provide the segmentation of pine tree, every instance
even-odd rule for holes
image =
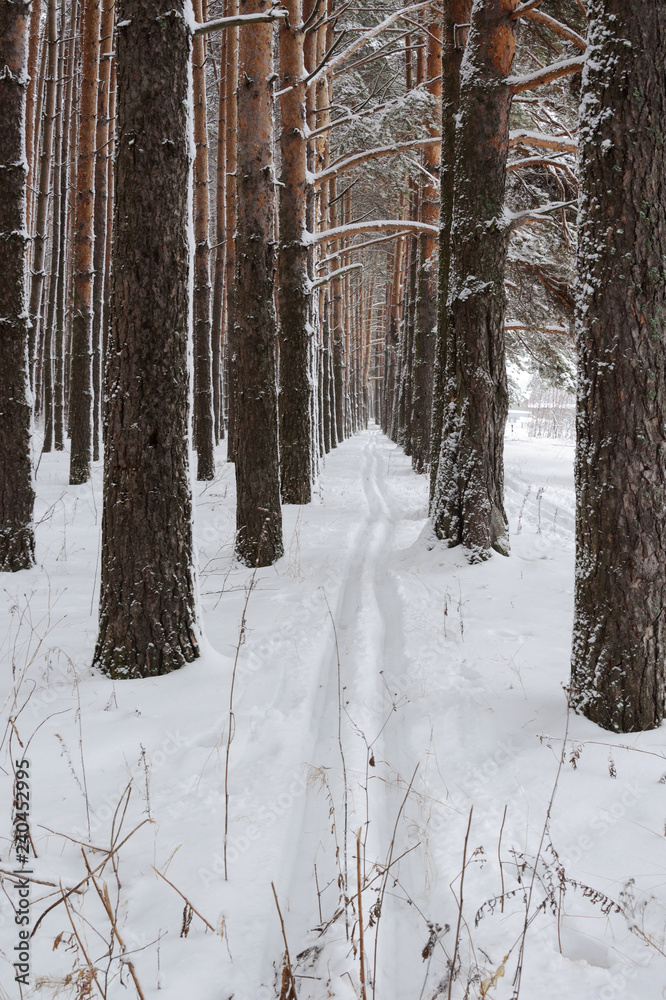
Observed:
[[[451,238],[453,251],[450,276],[443,389],[447,403],[432,512],[436,534],[450,545],[463,544],[472,562],[487,559],[493,549],[508,555],[508,530],[503,498],[503,439],[508,403],[504,340],[505,291],[504,276],[510,230],[504,219],[504,196],[512,89],[508,79],[516,50],[515,23],[509,18],[518,0],[475,0],[463,63],[455,141],[454,207]]]
[[[30,568],[34,561],[33,507],[34,501],[30,457],[30,436],[31,418],[28,388],[28,325],[26,291],[26,184],[25,129],[27,74],[29,4],[16,0],[0,0],[0,170],[0,571],[15,571]]]
[[[190,163],[188,145],[188,81],[191,38],[182,7],[165,12],[160,0],[118,0],[116,161],[110,343],[108,351],[100,624],[94,663],[113,677],[139,677],[166,673],[198,657],[193,571],[192,504],[188,462],[189,384],[188,365],[189,278],[188,193]]]
[[[577,339],[579,353],[576,476],[577,507],[575,615],[572,667],[572,700],[579,710],[603,727],[615,731],[639,731],[658,726],[664,717],[666,642],[666,523],[664,517],[666,481],[666,376],[663,364],[666,316],[666,86],[663,63],[666,44],[666,6],[651,0],[590,0],[590,53],[583,77],[580,130],[581,200],[578,282]]]
[[[100,0],[83,0],[83,21],[80,118],[77,157],[73,254],[74,260],[73,283],[73,307],[70,386],[70,423],[71,431],[70,484],[83,484],[89,479],[92,456],[92,420],[93,416],[92,349],[94,204],[94,190],[99,50]]]
[[[464,26],[469,24],[472,0],[444,0],[442,40],[442,105],[440,183],[440,228],[438,262],[438,283],[437,330],[433,368],[433,403],[431,419],[430,478],[430,499],[434,497],[440,455],[444,415],[448,401],[444,389],[444,374],[446,369],[449,279],[451,252],[451,231],[453,215],[455,154],[455,125],[460,99],[460,67],[464,53],[467,30]]]
[[[197,480],[213,480],[215,472],[213,410],[211,319],[211,286],[210,263],[208,149],[205,64],[206,58],[206,38],[202,35],[194,37],[192,62],[193,72],[194,132],[196,152],[194,166],[194,226],[195,246],[194,291],[194,443],[197,453]],[[195,17],[200,24],[203,20],[203,0],[195,0],[193,5]]]
[[[313,429],[312,423],[311,324],[311,298],[308,274],[308,251],[303,239],[307,221],[308,188],[307,173],[307,142],[305,132],[305,98],[304,39],[302,20],[302,0],[286,0],[289,16],[280,27],[280,87],[283,92],[280,102],[281,185],[279,189],[279,234],[278,267],[280,425],[281,491],[283,503],[307,504],[311,497]]]
[[[234,401],[237,520],[236,553],[249,566],[270,565],[283,554],[282,525],[280,502],[275,342],[277,325],[274,302],[275,238],[275,174],[272,105],[273,25],[263,24],[239,29],[238,143],[236,181],[237,194],[236,279],[235,322],[232,347],[235,372]],[[271,9],[268,0],[240,0],[239,14],[264,13]]]

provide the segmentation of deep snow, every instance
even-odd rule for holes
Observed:
[[[666,786],[663,731],[616,738],[577,716],[568,719],[568,744],[558,778],[566,711],[573,586],[573,445],[549,440],[506,439],[507,497],[513,555],[469,567],[462,552],[435,545],[426,526],[427,479],[415,475],[401,450],[372,427],[329,455],[311,506],[284,509],[286,555],[276,566],[253,573],[233,561],[234,469],[219,456],[216,481],[195,486],[199,577],[206,644],[200,660],[163,679],[114,682],[90,670],[96,627],[101,506],[99,466],[92,487],[67,485],[67,455],[43,455],[37,478],[37,568],[1,579],[2,718],[0,868],[11,872],[12,758],[30,760],[34,878],[52,884],[31,886],[32,920],[86,875],[80,842],[109,849],[115,805],[130,784],[129,806],[115,822],[116,844],[145,820],[103,872],[118,929],[147,1000],[262,1000],[274,996],[284,948],[271,882],[280,903],[300,1000],[359,997],[356,839],[360,830],[367,992],[375,1000],[448,997],[447,961],[455,951],[460,968],[450,996],[511,998],[528,903],[521,1000],[653,1000],[666,995],[666,892],[663,886]],[[135,996],[128,965],[106,959],[111,925],[93,886],[49,912],[32,939],[29,995],[54,996],[67,975],[86,966],[82,948],[100,971],[89,995]],[[13,972],[17,891],[5,877],[0,934],[0,998],[20,996]],[[232,670],[246,601],[246,631],[238,656],[229,765],[228,881],[224,879],[225,765]],[[184,899],[153,870],[161,871],[220,935],[194,915],[187,936],[181,936]],[[458,947],[455,943],[465,834],[473,805]],[[350,905],[338,910],[344,880]],[[89,847],[91,867],[105,857]],[[556,780],[549,830],[544,824]]]

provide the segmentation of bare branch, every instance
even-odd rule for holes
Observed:
[[[558,35],[570,41],[578,47],[582,52],[586,52],[587,46],[586,39],[568,26],[553,18],[549,15],[537,9],[532,9],[531,11],[525,12],[524,16],[545,25]]]

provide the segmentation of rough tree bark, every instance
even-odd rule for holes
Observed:
[[[460,26],[469,24],[472,0],[444,0],[442,43],[442,112],[440,178],[440,215],[437,328],[433,374],[433,402],[431,422],[430,501],[434,497],[442,441],[443,419],[446,405],[443,378],[446,367],[449,275],[451,255],[451,232],[453,213],[455,154],[455,125],[460,96],[460,68],[464,52],[467,29]]]
[[[307,227],[308,184],[307,177],[307,142],[305,134],[306,97],[302,19],[302,0],[287,0],[284,4],[290,16],[281,23],[279,44],[280,60],[280,89],[285,91],[280,98],[281,130],[280,134],[281,182],[279,200],[278,297],[279,327],[279,394],[281,496],[284,503],[307,504],[311,499],[313,429],[312,425],[311,316],[311,298],[308,275],[308,250],[302,237]]]
[[[412,408],[412,465],[417,474],[426,472],[430,460],[433,389],[433,375],[437,321],[437,237],[424,234],[419,239],[414,344]],[[427,50],[426,73],[427,88],[439,112],[442,95],[442,18],[427,22],[426,46]],[[422,181],[421,220],[435,226],[439,220],[439,200],[438,183],[440,152],[438,146],[428,146],[424,152],[422,165],[433,180]],[[440,125],[439,121],[431,127],[432,137],[439,134]]]
[[[100,625],[94,663],[109,675],[120,678],[165,674],[198,656],[192,557],[192,504],[188,463],[189,378],[188,373],[189,262],[188,211],[189,160],[187,119],[190,36],[182,8],[165,11],[161,0],[118,0],[116,168],[110,338],[107,377]]]
[[[666,521],[666,376],[664,358],[666,311],[666,101],[663,55],[666,45],[666,7],[651,0],[635,0],[629,7],[621,0],[591,0],[590,57],[583,75],[580,141],[581,185],[578,279],[577,339],[579,351],[576,478],[577,506],[575,610],[571,694],[576,708],[604,728],[615,731],[639,731],[658,726],[664,717],[664,666],[666,658]]]
[[[508,403],[504,339],[505,290],[504,277],[509,231],[503,210],[512,88],[506,79],[512,68],[516,45],[515,24],[509,17],[519,0],[474,0],[469,34],[461,71],[460,108],[456,123],[455,146],[454,210],[451,240],[453,250],[449,282],[447,350],[443,389],[447,403],[432,514],[436,534],[451,546],[462,543],[471,562],[486,560],[493,550],[509,555],[508,527],[503,500],[503,441]]]
[[[66,82],[62,114],[61,145],[59,151],[59,174],[60,222],[59,228],[60,244],[59,258],[60,264],[58,275],[56,297],[55,326],[53,333],[54,360],[53,371],[53,406],[54,446],[56,451],[63,451],[65,446],[65,319],[67,288],[66,248],[70,218],[68,214],[69,195],[70,157],[69,141],[71,126],[74,85],[74,67],[76,63],[76,27],[78,15],[78,0],[73,0],[70,4],[67,34],[65,40],[64,78]]]
[[[216,165],[215,258],[213,270],[213,307],[211,332],[213,367],[213,407],[216,442],[224,438],[224,422],[223,361],[226,351],[225,294],[226,193],[227,147],[226,124],[227,102],[226,86],[227,62],[227,31],[223,31],[221,41],[218,100],[218,128]]]
[[[227,427],[227,461],[235,461],[235,362],[232,345],[235,320],[236,286],[236,250],[235,235],[237,215],[237,171],[238,107],[237,102],[239,29],[235,27],[226,30],[227,58],[226,87],[226,189],[225,202],[226,235],[225,250],[227,346],[226,368],[228,420]],[[239,10],[238,0],[228,0],[227,15],[237,17]]]
[[[33,508],[34,500],[30,455],[30,437],[31,417],[28,384],[28,323],[26,293],[26,224],[27,168],[24,141],[26,106],[29,4],[12,0],[0,0],[0,156],[0,332],[0,571],[15,571],[30,568],[34,562]]]
[[[282,524],[280,500],[275,342],[277,327],[273,294],[275,259],[275,169],[273,160],[272,75],[272,26],[262,24],[240,29],[238,107],[236,282],[235,324],[232,349],[235,360],[235,462],[237,497],[237,523],[236,552],[240,560],[251,566],[270,565],[283,554]],[[269,0],[239,0],[239,14],[262,13],[270,8]]]
[[[100,456],[100,433],[102,378],[104,359],[103,340],[107,239],[107,201],[112,159],[109,138],[109,110],[115,0],[102,0],[102,9],[100,31],[100,51],[94,183],[95,187],[94,197],[93,302],[92,334],[93,370],[93,460],[97,461]]]
[[[70,485],[80,484],[89,480],[92,450],[92,326],[94,187],[99,49],[100,0],[83,0],[83,21],[80,116],[76,179],[76,188],[73,251],[73,311],[69,402],[71,440],[70,469]]]
[[[193,80],[194,134],[196,152],[194,166],[194,233],[195,243],[194,288],[194,444],[197,454],[197,480],[212,480],[215,474],[212,375],[210,243],[209,238],[209,191],[205,64],[206,52],[205,36],[195,36],[193,44],[192,67]],[[204,20],[202,0],[194,0],[193,9],[198,24]]]
[[[48,303],[43,335],[42,384],[42,406],[44,421],[43,453],[50,453],[53,447],[54,415],[54,378],[53,349],[59,291],[61,291],[61,276],[64,265],[64,257],[61,236],[62,214],[62,205],[64,194],[61,167],[63,124],[63,104],[65,57],[65,31],[66,19],[65,0],[61,0],[60,9],[60,37],[58,57],[58,74],[54,138],[53,193],[51,248],[49,272]]]
[[[47,56],[44,61],[45,79],[44,121],[40,147],[39,138],[39,121],[35,130],[36,146],[39,150],[39,171],[33,244],[32,277],[29,310],[30,315],[29,356],[31,386],[35,384],[35,367],[37,347],[39,341],[45,273],[47,242],[47,230],[50,190],[57,80],[57,13],[56,0],[48,0],[47,6],[45,43]]]

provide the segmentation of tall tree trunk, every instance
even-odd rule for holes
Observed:
[[[194,292],[194,443],[197,454],[197,480],[213,480],[215,472],[211,336],[211,288],[210,265],[208,152],[205,65],[206,49],[204,36],[194,37],[192,63],[193,73],[194,135],[196,151],[194,166],[194,225],[195,247]],[[194,14],[198,22],[204,21],[202,0],[194,0]]]
[[[62,119],[61,145],[59,151],[59,164],[60,232],[59,268],[56,295],[55,327],[53,335],[54,343],[54,372],[53,403],[54,443],[55,451],[63,451],[65,439],[64,412],[65,402],[65,337],[67,278],[67,239],[69,219],[68,211],[69,197],[68,183],[70,150],[69,142],[74,83],[76,44],[76,27],[78,15],[78,0],[72,0],[69,9],[68,26],[64,42],[65,50],[64,77],[66,83]],[[62,0],[62,18],[64,23],[66,0]]]
[[[100,439],[102,376],[104,355],[103,340],[107,239],[107,216],[108,182],[112,162],[109,139],[109,99],[112,59],[114,15],[114,0],[102,0],[102,11],[100,33],[100,52],[94,184],[94,233],[93,266],[94,270],[93,293],[92,345],[93,357],[93,460],[97,461],[100,456]]]
[[[89,480],[92,451],[92,320],[95,152],[99,53],[100,0],[83,0],[83,21],[80,119],[76,179],[76,191],[73,254],[73,308],[70,389],[69,396],[71,440],[70,469],[70,485],[80,484]]]
[[[227,104],[226,82],[227,66],[227,31],[223,31],[221,41],[218,104],[218,125],[216,171],[216,205],[215,252],[213,291],[212,329],[211,333],[213,365],[213,406],[216,442],[224,438],[224,423],[223,364],[226,346],[225,299],[225,264],[227,143],[226,126]]]
[[[29,4],[14,0],[0,0],[0,105],[0,274],[2,278],[0,285],[0,571],[16,571],[29,568],[34,564],[33,501],[30,450],[31,415],[28,388],[28,319],[26,305],[26,182],[25,129],[27,74]]]
[[[227,59],[226,92],[227,113],[226,124],[226,153],[227,159],[226,182],[226,239],[225,248],[226,294],[227,352],[226,369],[228,392],[227,461],[235,461],[236,448],[235,431],[235,408],[236,386],[235,363],[232,345],[236,307],[236,242],[235,238],[237,215],[238,106],[237,96],[239,75],[238,64],[239,28],[229,28],[227,32]],[[237,16],[239,9],[239,0],[228,0],[227,11],[229,16]]]
[[[49,203],[57,81],[57,11],[56,0],[48,0],[45,37],[46,57],[44,61],[46,70],[45,81],[44,119],[39,162],[38,190],[33,245],[32,278],[29,309],[31,328],[29,338],[30,343],[29,356],[31,385],[35,385],[34,370],[37,346],[39,341],[47,243],[47,228],[49,212]],[[40,129],[36,128],[36,138]]]
[[[31,214],[31,202],[30,191],[34,186],[35,162],[35,147],[39,145],[35,141],[35,134],[39,132],[39,124],[35,119],[35,112],[40,81],[38,72],[39,60],[41,16],[42,5],[40,0],[32,0],[30,7],[29,47],[28,52],[28,73],[30,78],[28,84],[26,104],[26,157],[28,166],[27,185],[28,194],[26,215],[27,219],[27,231],[31,232],[32,221]]]
[[[433,396],[430,463],[430,497],[431,503],[435,492],[442,439],[444,413],[449,402],[446,398],[444,378],[446,368],[449,278],[451,255],[451,235],[454,197],[455,125],[460,99],[460,68],[464,52],[467,30],[464,26],[469,24],[472,0],[444,0],[442,39],[442,125],[441,129],[439,249],[437,329],[433,370]]]
[[[54,432],[54,375],[53,350],[59,292],[61,288],[61,272],[64,265],[61,235],[62,215],[61,208],[64,195],[64,190],[61,180],[61,167],[63,124],[63,101],[65,58],[65,29],[66,21],[65,1],[61,0],[60,29],[54,144],[52,228],[48,304],[43,340],[42,389],[44,424],[44,437],[42,451],[47,454],[52,451]]]
[[[112,317],[107,374],[100,625],[94,663],[112,677],[141,677],[167,673],[198,656],[192,557],[192,504],[188,463],[189,378],[188,373],[189,262],[188,211],[189,156],[187,119],[190,37],[183,9],[166,11],[160,0],[118,0],[116,172],[111,308]]]
[[[512,88],[507,82],[515,52],[515,22],[509,19],[519,0],[474,0],[470,28],[461,75],[460,106],[455,135],[456,167],[452,245],[454,249],[449,284],[449,318],[444,392],[449,400],[432,511],[436,534],[451,546],[462,543],[471,562],[486,560],[493,550],[509,555],[508,527],[503,500],[503,442],[508,402],[504,339],[505,292],[504,278],[509,232],[504,216],[504,196]]]
[[[437,237],[424,234],[418,239],[418,265],[414,344],[412,412],[412,465],[417,474],[426,472],[430,460],[433,389],[433,373],[437,320],[437,272],[436,267]],[[439,109],[442,93],[442,20],[428,22],[426,38],[427,54],[425,77],[427,88]],[[428,224],[437,225],[439,218],[439,194],[437,181],[439,170],[440,151],[435,145],[424,150],[423,167],[433,180],[422,181],[421,220]],[[431,129],[431,135],[439,134],[439,123]]]
[[[572,667],[572,700],[580,712],[611,731],[640,731],[658,726],[664,717],[666,641],[666,527],[663,514],[666,485],[666,379],[664,369],[666,302],[666,153],[662,137],[666,129],[666,88],[662,62],[666,44],[666,8],[649,0],[637,0],[629,7],[620,0],[592,0],[588,61],[583,76],[580,134],[581,189],[578,270],[580,295],[577,310],[578,388],[576,479],[577,504],[575,613]]]
[[[237,518],[236,552],[240,560],[250,566],[269,566],[283,554],[282,523],[280,501],[275,343],[277,327],[273,294],[275,258],[275,180],[273,156],[272,75],[272,25],[261,24],[240,30],[239,51],[237,198],[238,211],[236,250],[236,297],[233,351],[235,359],[236,391],[235,395]],[[270,8],[269,0],[239,0],[240,14],[262,13]]]
[[[280,118],[281,185],[279,191],[278,305],[279,319],[279,395],[281,490],[283,503],[309,504],[311,497],[313,430],[312,419],[311,324],[311,299],[308,276],[308,250],[302,238],[307,226],[308,183],[307,178],[307,142],[305,134],[305,113],[306,107],[304,53],[302,22],[302,0],[284,0],[290,17],[282,21],[280,32],[280,89],[284,91],[280,100]]]

